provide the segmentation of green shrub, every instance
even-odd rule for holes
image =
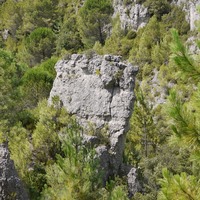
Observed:
[[[32,66],[33,66],[40,63],[41,61],[51,57],[52,55],[55,51],[55,36],[52,30],[48,28],[37,28],[26,38],[25,43],[25,47],[27,51],[27,52],[30,56],[30,60],[28,60],[28,63]]]
[[[128,37],[126,38],[130,40],[133,39],[137,36],[137,33],[135,31],[131,30],[127,33],[126,37]]]

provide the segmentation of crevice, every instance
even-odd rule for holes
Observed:
[[[111,114],[111,106],[113,99],[114,95],[115,87],[113,87],[110,92],[111,96],[109,104],[109,108],[110,120],[112,119]]]

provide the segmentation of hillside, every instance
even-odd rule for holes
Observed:
[[[199,101],[200,90],[199,85],[199,19],[200,15],[197,8],[200,4],[200,0],[41,0],[0,0],[0,199],[39,200],[85,200],[91,199],[98,200],[157,200],[200,200],[199,170],[200,162],[199,122],[200,118]]]

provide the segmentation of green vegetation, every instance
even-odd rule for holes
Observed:
[[[38,28],[33,31],[30,34],[26,39],[24,43],[26,51],[27,57],[29,58],[29,62],[28,62],[30,66],[33,66],[41,62],[41,61],[51,57],[55,50],[55,43],[54,45],[55,38],[54,34],[52,30],[48,28]]]
[[[66,54],[85,52],[89,58],[95,53],[120,55],[140,68],[137,78],[135,91],[136,97],[133,114],[130,120],[130,130],[127,134],[127,138],[124,156],[124,162],[138,168],[143,189],[141,193],[137,193],[129,199],[136,200],[181,200],[200,199],[200,172],[200,152],[199,129],[200,107],[199,103],[200,91],[200,71],[199,67],[200,59],[199,54],[190,53],[183,43],[194,33],[189,32],[189,25],[185,19],[185,13],[170,0],[137,0],[136,3],[141,3],[149,9],[150,19],[146,26],[137,31],[131,30],[122,30],[119,15],[112,19],[113,9],[111,0],[88,0],[84,2],[80,0],[27,0],[19,1],[7,0],[0,3],[0,141],[8,141],[11,154],[20,177],[26,185],[31,199],[82,200],[94,199],[99,200],[129,200],[126,181],[121,177],[113,177],[103,186],[102,181],[102,174],[94,147],[87,147],[82,144],[82,128],[77,124],[76,119],[68,114],[64,108],[60,107],[60,102],[58,97],[53,98],[53,105],[48,105],[47,101],[55,76],[54,66],[58,59]],[[102,144],[109,143],[106,139],[106,127],[100,132]],[[123,1],[124,6],[133,5],[133,1]],[[96,75],[101,77],[101,72],[97,69]],[[115,78],[120,78],[120,71]]]
[[[159,199],[164,199],[169,198],[173,199],[175,195],[173,191],[178,191],[179,195],[178,199],[199,199],[199,166],[200,162],[199,155],[200,148],[198,134],[199,136],[199,104],[198,99],[200,90],[199,89],[199,71],[198,66],[199,62],[199,58],[194,58],[188,54],[187,49],[183,45],[179,39],[177,31],[172,31],[174,42],[171,47],[173,54],[172,58],[178,68],[179,72],[183,75],[181,77],[182,81],[192,79],[191,83],[191,88],[194,88],[187,101],[181,94],[181,90],[177,90],[172,91],[170,95],[167,109],[168,115],[171,119],[172,134],[170,138],[171,143],[176,144],[179,148],[186,149],[190,152],[191,172],[189,173],[183,172],[179,175],[180,174],[173,175],[165,169],[163,171],[163,177],[160,181],[162,188],[159,194]]]
[[[111,21],[111,17],[113,10],[112,6],[112,2],[109,0],[86,0],[82,8],[80,9],[79,14],[79,28],[82,40],[86,48],[90,48],[94,45],[96,41],[98,41],[103,45],[105,42],[107,34],[106,33],[105,26],[108,25]]]

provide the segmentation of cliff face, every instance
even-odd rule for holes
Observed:
[[[188,13],[188,19],[190,24],[190,28],[191,30],[195,30],[196,28],[196,21],[200,19],[200,15],[197,10],[197,7],[200,6],[200,0],[193,0],[195,1],[191,1],[188,3],[187,1],[188,6],[187,4],[188,8],[186,8],[186,12]]]
[[[0,147],[0,199],[3,200],[13,199],[20,200],[27,200],[29,199],[27,194],[23,187],[22,183],[18,177],[17,173],[14,166],[14,162],[11,160],[10,159],[10,155],[7,147],[5,144],[1,144]]]
[[[135,2],[137,1],[133,0],[132,1],[132,2],[128,4],[125,4],[124,1],[120,0],[113,0],[114,13],[113,17],[119,16],[121,22],[121,26],[123,30],[130,29],[137,30],[137,29],[142,27],[145,26],[149,19],[148,9],[142,5]]]
[[[148,11],[148,8],[147,8],[141,4],[137,3],[137,1],[135,0],[129,1],[129,3],[125,4],[124,1],[120,0],[113,0],[114,14],[113,16],[115,17],[119,15],[121,23],[121,26],[124,30],[128,28],[129,29],[137,30],[142,27],[146,25],[150,19]],[[179,6],[183,6],[183,9],[186,13],[186,18],[190,25],[190,30],[194,30],[196,26],[195,25],[196,20],[200,19],[200,14],[198,13],[197,8],[200,4],[200,0],[175,0],[171,3],[175,4]]]
[[[190,30],[195,30],[196,28],[196,21],[200,19],[200,14],[198,12],[197,7],[200,6],[200,0],[175,0],[174,3],[175,3],[179,6],[183,6],[183,9],[186,13],[186,18],[190,25]]]
[[[132,112],[134,97],[133,89],[134,87],[134,81],[137,69],[130,64],[128,64],[121,62],[121,57],[106,55],[104,57],[95,55],[88,59],[87,56],[74,54],[67,59],[59,61],[56,65],[57,76],[50,94],[50,99],[55,96],[59,96],[63,105],[68,111],[70,113],[76,116],[81,125],[86,128],[86,133],[87,135],[87,130],[91,124],[95,127],[95,130],[106,129],[106,132],[104,136],[107,141],[106,143],[99,142],[97,149],[101,162],[103,168],[105,172],[105,181],[109,175],[118,174],[122,163],[122,156],[124,148],[125,136],[128,129],[128,122]],[[95,135],[86,137],[90,138],[100,140],[100,136],[97,132]]]

